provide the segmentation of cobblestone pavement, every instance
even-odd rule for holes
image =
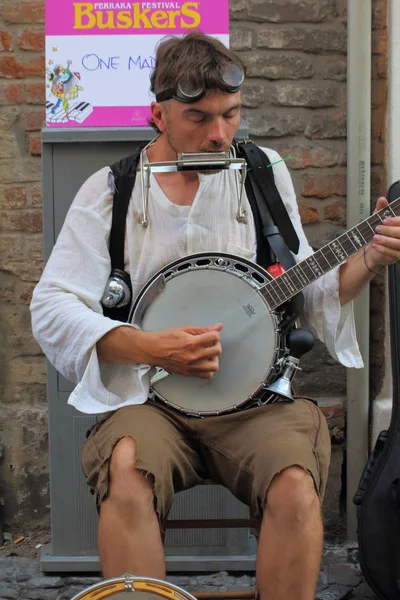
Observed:
[[[88,587],[100,581],[100,577],[91,577],[71,574],[47,575],[40,572],[39,558],[10,557],[0,558],[0,600],[71,600],[74,596]],[[377,600],[377,597],[365,581],[359,567],[357,546],[352,545],[334,546],[326,545],[320,575],[316,600]],[[229,590],[242,591],[250,591],[254,586],[254,573],[237,573],[217,572],[219,573],[172,575],[167,580],[194,594],[203,591],[211,591],[220,592]]]

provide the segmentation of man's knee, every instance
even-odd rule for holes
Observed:
[[[116,444],[112,452],[110,464],[110,473],[113,478],[123,476],[133,469],[136,461],[136,441],[130,437],[122,437]]]
[[[275,477],[270,486],[266,496],[266,507],[267,511],[277,514],[284,514],[286,518],[294,517],[298,518],[315,512],[315,510],[320,511],[320,503],[312,476],[302,468],[294,466],[285,469]]]
[[[153,508],[153,486],[148,475],[140,471],[135,468],[136,456],[136,443],[134,439],[129,437],[123,437],[116,445],[112,453],[110,462],[109,479],[110,480],[108,497],[120,504],[129,505],[130,507]]]

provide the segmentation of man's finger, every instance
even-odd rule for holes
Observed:
[[[213,358],[218,356],[222,354],[222,348],[220,343],[214,343],[206,346],[202,346],[201,350],[197,353],[198,355],[198,359],[196,360],[201,360],[208,357]]]
[[[376,205],[374,213],[375,213],[384,208],[389,204],[387,199],[384,197],[380,197],[377,202]]]
[[[211,331],[197,335],[193,341],[193,348],[205,348],[209,350],[214,346],[220,342],[220,337],[218,331]]]
[[[201,335],[210,332],[220,331],[224,328],[222,323],[217,323],[219,324],[208,326],[188,326],[184,327],[184,330],[188,333],[192,334],[193,335]]]
[[[208,357],[200,359],[191,365],[191,370],[194,372],[214,372],[218,371],[219,367],[219,362],[218,357]]]

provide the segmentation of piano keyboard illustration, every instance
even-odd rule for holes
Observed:
[[[55,104],[48,101],[46,103],[46,117],[47,121],[51,122],[58,123],[68,122],[68,119],[61,103],[58,108],[53,112]]]
[[[80,102],[75,105],[69,114],[69,118],[76,121],[77,123],[81,123],[93,112],[93,108],[91,104],[84,102]]]
[[[93,112],[93,108],[91,104],[84,102],[79,102],[71,103],[69,109],[68,118],[61,103],[54,113],[51,112],[55,105],[55,104],[47,100],[46,105],[46,117],[48,122],[55,123],[65,123],[72,120],[80,124]]]

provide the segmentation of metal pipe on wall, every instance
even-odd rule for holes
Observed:
[[[400,38],[399,34],[400,20],[400,4],[398,0],[390,0],[389,5],[389,17],[388,21],[389,43],[389,72],[388,76],[389,90],[389,106],[388,133],[389,149],[388,153],[389,171],[389,178],[390,182],[400,179],[400,138],[399,134],[400,126],[400,104],[399,100],[400,94],[400,72],[399,68],[400,54]]]
[[[348,37],[347,104],[347,222],[349,229],[370,215],[370,175],[371,153],[371,54],[372,0],[347,0]],[[353,497],[368,456],[369,418],[369,285],[354,302],[358,342],[365,365],[363,369],[349,369],[347,373],[347,539],[357,540],[357,524],[355,507],[353,503]]]

